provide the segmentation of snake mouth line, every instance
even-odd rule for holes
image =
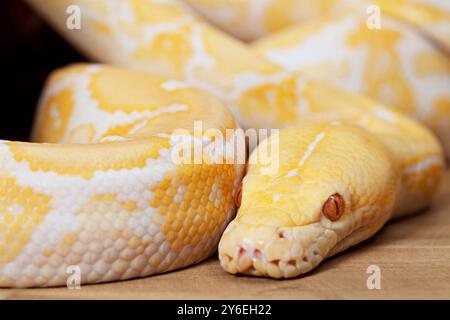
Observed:
[[[296,227],[279,227],[248,225],[232,222],[225,232],[219,244],[219,258],[222,268],[232,274],[241,274],[279,279],[296,277],[309,272],[314,269],[324,260],[350,247],[358,242],[352,241],[359,237],[368,238],[378,231],[387,219],[375,219],[371,224],[359,226],[343,237],[339,237],[336,231],[326,227],[319,223]]]
[[[311,270],[320,263],[323,259],[317,251],[313,250],[313,256],[311,260],[307,255],[302,256],[301,259],[291,259],[287,260],[277,259],[268,261],[268,260],[261,258],[262,254],[257,248],[253,252],[253,258],[251,252],[249,253],[241,247],[240,249],[241,253],[237,265],[232,267],[233,261],[233,257],[226,254],[220,257],[222,267],[230,273],[238,273],[255,276],[271,277],[276,279],[287,278],[291,278],[307,272]],[[236,268],[236,272],[232,271]]]
[[[292,278],[310,271],[328,256],[328,252],[335,246],[337,239],[335,232],[322,226],[318,223],[305,226],[283,228],[267,226],[250,226],[233,222],[224,234],[219,245],[219,257],[221,265],[227,272],[234,274],[238,273],[255,276],[270,277],[278,279],[285,278]]]

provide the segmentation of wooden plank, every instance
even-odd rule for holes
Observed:
[[[7,289],[0,289],[0,298],[19,299],[37,299],[41,298],[62,299],[352,299],[450,299],[450,171],[447,171],[443,186],[432,208],[414,216],[391,222],[373,238],[358,246],[325,262],[313,272],[292,280],[276,280],[229,275],[223,271],[215,257],[195,266],[182,270],[142,279],[104,284],[84,286],[79,290],[70,290],[66,288],[32,289],[25,290]],[[366,271],[370,264],[377,264],[381,269],[381,290],[368,290],[366,284],[368,275]]]

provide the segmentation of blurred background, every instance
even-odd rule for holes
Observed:
[[[23,0],[2,0],[0,6],[0,59],[2,74],[1,89],[0,140],[10,140],[29,141],[29,137],[36,107],[42,87],[46,78],[52,70],[73,62],[85,61],[86,59],[68,44],[28,7]]]

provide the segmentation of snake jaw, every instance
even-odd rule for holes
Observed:
[[[313,270],[325,259],[334,255],[373,235],[386,223],[393,209],[395,196],[385,197],[384,206],[361,206],[350,201],[351,197],[346,189],[342,188],[323,203],[327,204],[306,224],[289,226],[254,224],[245,221],[242,217],[232,221],[225,231],[219,244],[219,257],[221,265],[227,272],[234,274],[239,273],[249,275],[270,277],[278,279],[295,277]]]
[[[227,228],[219,244],[219,257],[221,265],[228,272],[234,274],[239,273],[256,276],[263,276],[275,278],[291,278],[307,272],[315,268],[328,254],[329,250],[333,248],[337,241],[337,236],[332,230],[325,228],[319,223],[315,223],[303,226],[293,227],[282,227],[244,224],[234,221]]]

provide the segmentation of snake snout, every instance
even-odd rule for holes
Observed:
[[[324,228],[319,224],[314,224],[296,227],[282,227],[242,224],[234,220],[227,228],[219,244],[219,257],[221,265],[227,272],[234,274],[238,273],[256,276],[265,276],[275,278],[291,278],[307,272],[313,269],[326,257],[329,251],[335,244],[335,236],[333,232]]]

